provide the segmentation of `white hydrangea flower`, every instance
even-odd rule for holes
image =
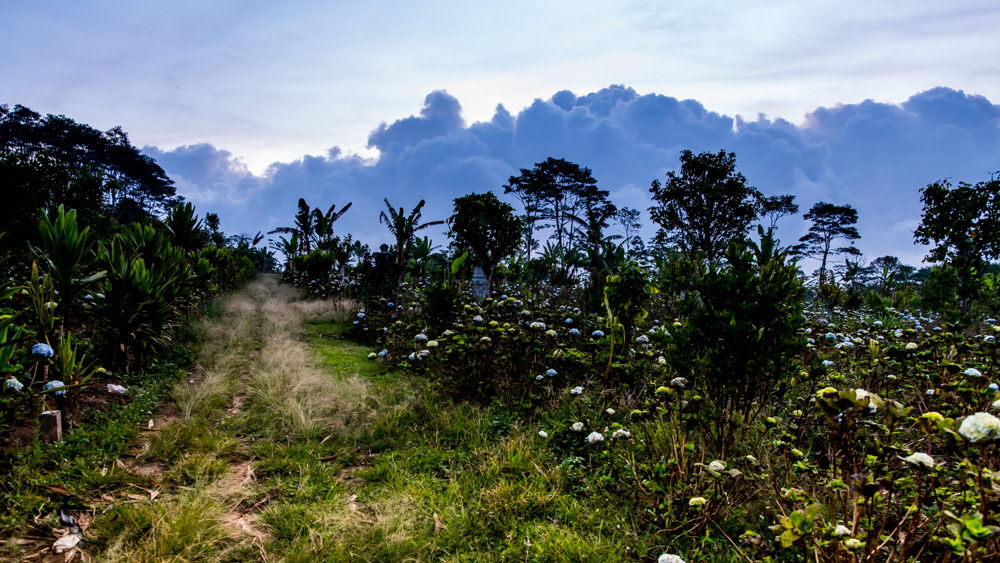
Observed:
[[[593,444],[604,441],[604,436],[598,432],[594,431],[589,434],[586,439],[588,443]]]
[[[694,507],[699,507],[706,504],[707,500],[702,497],[692,497],[689,501],[689,506]]]
[[[549,436],[547,432],[543,430],[542,430],[538,432],[538,435],[542,438],[546,438]]]
[[[839,523],[836,527],[833,533],[834,536],[839,537],[850,535],[850,529],[843,525]]]
[[[964,371],[964,375],[968,376],[969,377],[981,377],[982,373],[977,369],[970,367]]]
[[[631,436],[629,431],[623,428],[622,428],[615,431],[612,435],[612,439],[627,438]]]
[[[673,554],[663,553],[657,558],[657,563],[686,563],[681,557]]]
[[[573,431],[579,432],[583,430],[584,426],[583,422],[576,422],[570,426]]]
[[[607,408],[605,412],[609,415],[613,415],[617,412],[612,408]]]
[[[576,395],[581,395],[585,389],[581,386],[576,386],[578,387],[575,387],[570,390],[571,394]]]
[[[932,470],[935,466],[935,460],[929,455],[922,452],[916,452],[902,459],[912,465],[920,467],[921,466]]]
[[[973,443],[981,442],[986,440],[995,439],[1000,431],[1000,419],[991,414],[983,412],[978,412],[965,418],[958,429],[959,434],[966,438]]]

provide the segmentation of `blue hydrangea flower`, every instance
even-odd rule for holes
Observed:
[[[579,335],[579,330],[575,328],[572,328],[567,332],[571,335]]]
[[[54,357],[54,352],[53,348],[49,345],[45,343],[37,343],[31,347],[31,354],[42,357],[49,358]]]
[[[388,354],[388,350],[386,349],[382,349],[378,354],[379,357],[384,357]]]
[[[603,331],[599,330],[596,330],[592,332],[592,336],[596,338],[602,338],[606,335]]]
[[[387,305],[388,308],[393,308],[395,306],[393,302],[389,302]]]
[[[365,317],[365,313],[364,312],[360,312],[357,314],[357,318],[362,319],[366,318]]]
[[[15,378],[11,378],[6,380],[6,389],[13,389],[16,391],[21,391],[25,385]]]
[[[549,377],[553,377],[557,375],[557,371],[553,369],[549,369],[546,371],[546,375]]]
[[[58,380],[53,380],[46,383],[43,388],[45,390],[49,390],[51,389],[65,387],[65,385],[62,381]],[[57,395],[61,395],[65,394],[65,390],[58,390],[53,394]]]

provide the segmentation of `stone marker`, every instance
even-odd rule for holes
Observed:
[[[41,428],[41,438],[43,442],[49,443],[62,441],[62,423],[60,410],[45,411],[40,414]]]
[[[479,266],[475,266],[473,271],[472,282],[472,290],[473,294],[477,300],[483,300],[488,297],[486,279],[483,269]]]

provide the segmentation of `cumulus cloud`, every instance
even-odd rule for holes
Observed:
[[[698,102],[656,94],[641,94],[623,85],[581,95],[561,90],[547,99],[538,99],[515,115],[499,104],[489,121],[465,124],[460,102],[444,90],[429,93],[419,114],[376,126],[369,137],[369,146],[378,149],[379,157],[368,160],[333,148],[324,156],[307,156],[290,163],[275,163],[261,176],[252,175],[234,154],[203,143],[169,150],[145,147],[177,183],[179,193],[195,203],[201,211],[219,212],[226,232],[256,232],[290,224],[300,196],[313,206],[355,204],[336,227],[374,245],[388,240],[388,232],[376,221],[385,199],[408,210],[425,198],[424,219],[444,219],[449,215],[454,197],[490,189],[501,196],[508,177],[549,157],[564,158],[590,168],[602,188],[609,190],[615,203],[646,210],[649,184],[678,166],[679,151],[734,151],[740,171],[766,195],[793,193],[803,212],[818,201],[855,205],[859,212],[860,247],[869,258],[891,253],[915,265],[924,253],[912,244],[911,228],[920,218],[919,188],[945,177],[976,183],[1000,168],[1000,107],[985,98],[946,88],[936,88],[915,94],[900,105],[870,101],[815,109],[798,125],[782,119],[730,117],[711,111]],[[790,244],[809,227],[801,217],[783,219],[778,235]],[[431,234],[440,244],[443,234]]]

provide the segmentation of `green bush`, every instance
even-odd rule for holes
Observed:
[[[719,455],[724,456],[734,441],[738,429],[774,405],[784,394],[790,378],[798,372],[798,355],[804,350],[805,340],[798,332],[804,323],[802,300],[803,290],[795,264],[787,262],[787,252],[777,247],[773,237],[764,236],[759,246],[752,243],[733,243],[725,254],[726,262],[703,265],[695,289],[678,304],[685,321],[673,331],[673,340],[668,353],[668,361],[680,375],[691,380],[714,408],[714,415],[705,419]]]

